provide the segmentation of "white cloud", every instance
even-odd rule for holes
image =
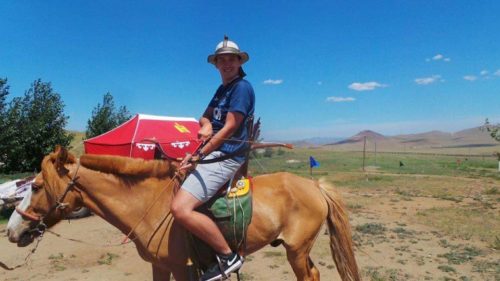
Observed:
[[[432,60],[440,60],[444,58],[444,56],[440,54],[435,55],[433,58],[432,56]]]
[[[445,62],[450,62],[451,60],[451,58],[447,57],[445,57],[441,54],[437,54],[431,58],[425,58],[426,62],[430,62],[431,60],[436,61],[441,61],[441,60]]]
[[[430,77],[416,78],[415,81],[417,84],[422,85],[426,85],[434,83],[438,81],[443,81],[440,75],[433,75]]]
[[[387,85],[372,81],[373,82],[368,82],[362,83],[356,82],[349,85],[348,88],[357,91],[370,91],[376,89],[376,88],[387,87]]]
[[[500,76],[500,69],[499,69],[493,74],[496,76]]]
[[[488,74],[489,73],[488,70],[482,70],[480,73],[480,75],[484,76]]]
[[[337,97],[333,96],[331,97],[327,97],[326,101],[329,102],[336,102],[334,103],[341,102],[350,102],[355,101],[355,98],[351,97]]]
[[[477,77],[473,75],[467,75],[463,77],[463,79],[469,81],[473,81],[477,80]]]
[[[275,85],[282,84],[283,82],[283,80],[281,79],[274,80],[272,79],[268,79],[262,82],[265,84]]]

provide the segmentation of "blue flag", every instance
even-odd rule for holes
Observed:
[[[320,163],[314,159],[311,155],[310,158],[310,166],[311,168],[315,167],[319,167],[320,165]]]

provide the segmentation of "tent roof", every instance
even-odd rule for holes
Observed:
[[[128,144],[134,142],[141,141],[140,137],[144,135],[150,135],[160,141],[167,141],[172,140],[175,136],[167,135],[167,131],[162,131],[160,127],[159,129],[157,125],[169,122],[192,122],[199,123],[194,117],[179,117],[163,116],[143,114],[136,114],[136,115],[124,123],[109,131],[84,141],[85,143],[100,144],[117,145]],[[139,127],[139,122],[142,122],[141,127]],[[164,121],[162,122],[153,122],[155,121]],[[156,128],[158,131],[154,132]],[[144,126],[145,124],[150,126]]]
[[[175,158],[184,157],[186,153],[193,153],[201,143],[197,135],[200,127],[198,122],[195,118],[189,117],[181,117],[161,116],[141,114],[136,114],[134,117],[114,129],[93,138],[84,141],[85,153],[97,154],[117,155],[150,159],[154,156],[153,151],[156,145],[149,140],[154,139],[170,157]]]

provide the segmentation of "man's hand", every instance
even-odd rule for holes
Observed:
[[[209,123],[206,125],[202,126],[198,132],[198,138],[204,142],[208,140],[212,137],[213,132],[212,127],[210,123]]]
[[[200,159],[198,155],[193,155],[188,153],[185,157],[181,162],[179,168],[180,171],[183,172],[190,172],[195,169],[196,165],[196,161],[197,163]]]
[[[183,172],[187,172],[192,170],[194,165],[189,161],[192,159],[193,155],[188,153],[181,162],[179,168],[180,171]]]

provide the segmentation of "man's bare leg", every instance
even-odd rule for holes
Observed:
[[[194,210],[203,203],[188,192],[182,189],[180,189],[176,194],[171,205],[171,211],[175,219],[189,231],[212,247],[217,253],[226,255],[231,253],[232,251],[216,224],[207,216]]]

